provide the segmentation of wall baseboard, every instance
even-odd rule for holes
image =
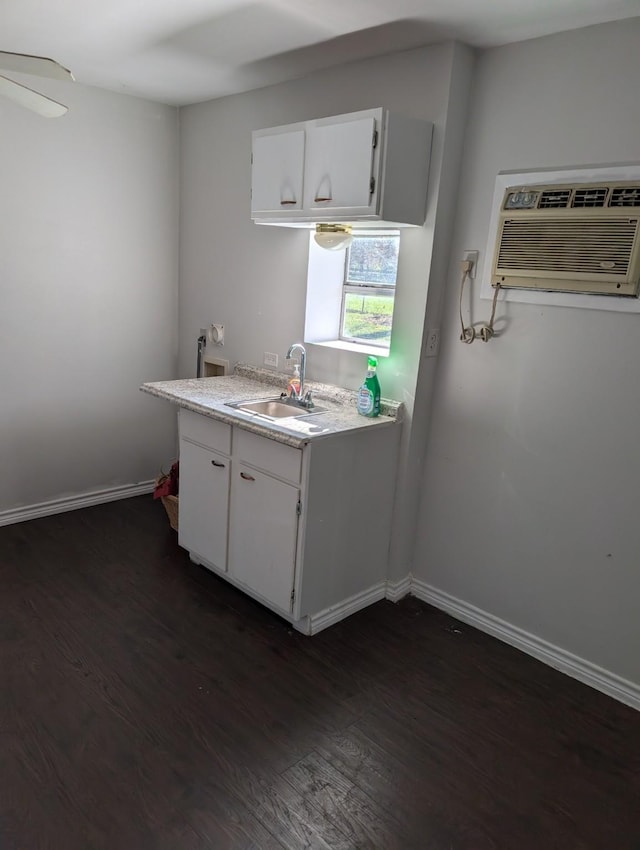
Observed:
[[[396,602],[411,593],[412,579],[411,575],[409,575],[399,581],[395,582],[387,581],[386,586],[386,598],[392,602]]]
[[[305,618],[306,622],[302,629],[309,635],[313,635],[366,607],[385,598],[387,585],[386,581],[382,581],[370,588],[349,598],[338,604]],[[295,622],[295,628],[300,628]],[[297,621],[302,624],[305,621]]]
[[[39,503],[24,506],[0,512],[0,526],[8,525],[46,516],[88,507],[108,502],[150,493],[154,490],[155,481],[150,480],[135,484],[131,484],[102,489],[78,495],[59,498]]]
[[[491,635],[560,671],[633,708],[640,710],[640,686],[544,640],[480,609],[448,594],[420,580],[411,578],[411,593],[420,599],[450,614],[454,617]]]

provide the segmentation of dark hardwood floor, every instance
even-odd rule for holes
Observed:
[[[189,560],[178,547],[160,505],[144,497],[0,528],[0,850],[249,850],[327,850],[486,850],[640,850],[640,714],[415,600],[378,604],[310,639],[291,630],[286,623]]]

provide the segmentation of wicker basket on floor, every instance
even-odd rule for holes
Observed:
[[[169,495],[160,497],[168,517],[171,528],[177,532],[179,529],[179,496]],[[156,481],[156,485],[160,484],[167,476],[162,474]]]

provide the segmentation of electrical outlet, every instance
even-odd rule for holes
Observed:
[[[471,261],[472,265],[469,274],[469,279],[475,279],[476,275],[477,266],[479,255],[479,251],[465,251],[463,255],[463,261]]]
[[[274,367],[278,367],[278,354],[271,352],[264,352],[264,356],[263,361],[264,365]]]
[[[440,341],[440,329],[438,328],[428,329],[424,352],[426,357],[434,357],[438,354]]]

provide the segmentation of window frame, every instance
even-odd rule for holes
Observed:
[[[354,238],[364,238],[371,239],[383,237],[397,237],[398,243],[398,258],[396,266],[396,278],[394,284],[356,283],[347,281],[351,247],[346,248],[345,252],[340,311],[338,330],[339,334],[339,340],[356,344],[370,346],[388,352],[391,344],[391,335],[393,331],[393,316],[395,309],[395,297],[397,289],[398,268],[400,260],[400,229],[386,230],[371,229],[367,231],[354,232]],[[391,327],[389,341],[381,342],[360,337],[349,336],[344,333],[346,298],[348,294],[380,296],[393,296],[393,302],[391,316]]]

